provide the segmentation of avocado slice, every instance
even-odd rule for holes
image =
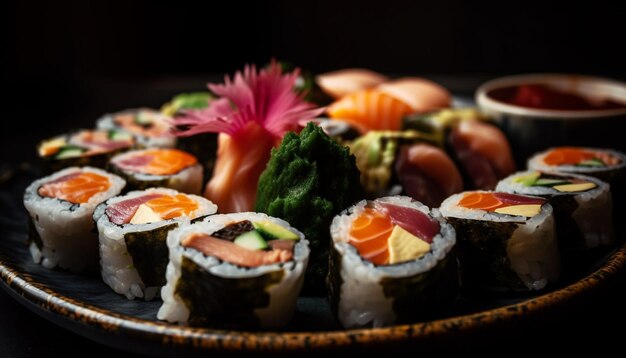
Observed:
[[[85,149],[80,147],[74,146],[65,146],[59,150],[55,157],[57,159],[63,159],[79,157],[87,150]]]
[[[258,232],[267,240],[274,240],[278,239],[289,240],[297,240],[299,239],[298,235],[283,227],[279,225],[269,221],[261,221],[257,222],[253,222],[253,225]]]
[[[580,192],[589,190],[594,188],[598,186],[594,183],[590,182],[585,182],[583,183],[567,184],[554,186],[553,188],[561,192]]]
[[[240,234],[233,242],[237,245],[252,250],[263,250],[269,247],[267,243],[263,238],[259,232],[255,230]]]
[[[566,180],[556,179],[539,179],[533,184],[536,186],[553,186],[557,185],[570,184],[570,182]]]
[[[132,137],[132,135],[128,133],[120,131],[115,130],[111,130],[108,134],[108,138],[112,140],[130,140]]]
[[[537,204],[525,204],[523,205],[514,205],[505,207],[497,208],[495,211],[496,213],[509,215],[518,216],[532,217],[540,213],[541,209],[541,205]]]
[[[517,177],[513,180],[514,183],[518,183],[529,187],[534,185],[538,180],[542,173],[538,172],[533,172],[531,173],[526,175],[522,175]]]

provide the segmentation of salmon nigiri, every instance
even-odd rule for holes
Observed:
[[[450,92],[440,85],[436,83],[426,79],[414,77],[407,77],[383,83],[378,86],[377,89],[402,101],[410,106],[415,113],[420,113],[429,112],[438,109],[447,108],[451,106],[452,98]]]
[[[257,72],[256,66],[245,66],[243,73],[237,72],[232,80],[227,77],[223,85],[209,84],[209,89],[221,98],[210,103],[208,108],[200,110],[191,110],[176,119],[176,124],[188,128],[179,132],[179,136],[189,136],[206,132],[219,133],[217,158],[212,178],[207,185],[204,195],[218,205],[221,212],[253,211],[258,180],[270,157],[271,149],[279,143],[286,132],[297,129],[300,121],[313,118],[321,113],[324,109],[315,109],[313,104],[307,103],[293,89],[299,74],[297,69],[291,73],[283,74],[279,65],[274,61],[270,66]]]
[[[347,122],[355,127],[359,132],[363,133],[373,130],[400,130],[402,126],[402,119],[407,115],[413,112],[412,108],[406,103],[378,90],[362,90],[348,95],[330,105],[327,110],[330,117],[334,119],[339,119]]]

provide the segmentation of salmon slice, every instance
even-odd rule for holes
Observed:
[[[255,267],[272,264],[286,262],[293,258],[293,252],[279,248],[268,251],[247,249],[232,242],[215,238],[209,235],[200,233],[195,233],[182,240],[182,245],[188,248],[192,248],[201,252],[207,256],[213,256],[223,261],[244,267]]]
[[[410,196],[430,207],[439,207],[442,201],[451,195],[463,191],[463,183],[461,174],[452,160],[444,151],[436,147],[426,144],[416,144],[402,147],[395,165],[396,173],[404,191]]]
[[[317,84],[322,90],[324,92],[335,99],[337,99],[354,92],[374,87],[388,80],[387,77],[372,71],[364,69],[345,69],[318,75],[315,79]]]
[[[388,263],[388,239],[393,229],[393,225],[389,217],[370,208],[365,208],[363,212],[354,220],[349,233],[350,237],[349,243],[352,244],[363,258],[377,265],[383,265]]]
[[[139,206],[149,201],[163,196],[163,194],[148,194],[148,195],[126,200],[112,204],[108,205],[105,212],[111,222],[117,225],[127,224],[135,214]]]
[[[466,208],[483,210],[488,211],[492,211],[504,207],[520,205],[542,205],[547,201],[543,199],[513,194],[495,192],[467,192],[458,203],[458,205]]]
[[[422,113],[444,108],[450,108],[452,99],[451,93],[443,87],[436,83],[426,79],[414,77],[407,77],[380,84],[377,89],[397,99],[410,106],[413,112]]]
[[[113,162],[116,166],[122,169],[140,173],[155,175],[173,175],[197,163],[196,157],[186,152],[176,149],[151,149],[130,153]]]
[[[93,196],[109,189],[111,185],[108,178],[98,174],[87,172],[79,172],[60,177],[55,180],[42,185],[38,190],[39,195],[64,200],[76,204],[83,204],[88,202]]]
[[[602,161],[606,165],[615,165],[619,164],[620,160],[607,153],[587,150],[583,148],[573,147],[561,147],[551,150],[544,158],[544,162],[548,165],[554,166],[563,165],[575,165],[588,160],[597,159]]]
[[[468,120],[470,121],[461,121],[452,131],[450,140],[455,152],[465,171],[472,180],[475,188],[489,190],[494,188],[499,180],[507,176],[515,171],[515,166],[510,146],[505,136],[497,127],[478,121]]]
[[[412,108],[407,104],[393,97],[378,90],[365,90],[350,94],[335,102],[328,107],[328,113],[331,118],[345,121],[353,125],[362,133],[372,130],[400,130],[402,126],[402,121],[405,116],[413,112]]]
[[[189,196],[182,194],[178,194],[174,196],[164,195],[150,200],[144,203],[158,214],[162,218],[166,220],[182,216],[191,216],[193,212],[197,210],[199,206],[197,202],[192,200]]]

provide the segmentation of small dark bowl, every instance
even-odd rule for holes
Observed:
[[[610,99],[617,102],[626,103],[626,84],[609,79],[587,76],[563,74],[530,74],[498,78],[481,85],[476,92],[476,103],[485,113],[493,117],[510,141],[519,168],[525,167],[526,159],[537,152],[555,146],[571,145],[609,148],[626,151],[626,109],[568,110],[554,110],[530,108],[504,103],[491,97],[490,92],[496,89],[527,84],[547,84],[592,99]]]

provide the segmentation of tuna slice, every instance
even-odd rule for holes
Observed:
[[[272,264],[285,262],[291,260],[293,256],[293,252],[288,250],[280,249],[274,249],[270,251],[256,250],[251,250],[238,245],[232,242],[215,238],[205,234],[196,233],[184,239],[181,244],[185,247],[192,248],[201,252],[207,256],[213,256],[223,261],[231,263],[238,266],[247,267],[255,267]]]
[[[493,194],[497,198],[504,204],[507,206],[516,205],[531,205],[536,204],[543,205],[546,201],[545,199],[525,196],[513,194],[497,192]]]
[[[164,195],[160,194],[151,194],[143,196],[126,200],[109,205],[106,209],[105,212],[111,222],[117,225],[120,225],[128,223],[134,215],[140,205],[145,203],[150,200],[158,198]]]
[[[438,222],[422,212],[418,210],[401,206],[385,203],[376,202],[377,210],[385,212],[389,215],[393,224],[397,225],[423,240],[429,243],[432,243],[434,237],[439,233],[440,227]]]

